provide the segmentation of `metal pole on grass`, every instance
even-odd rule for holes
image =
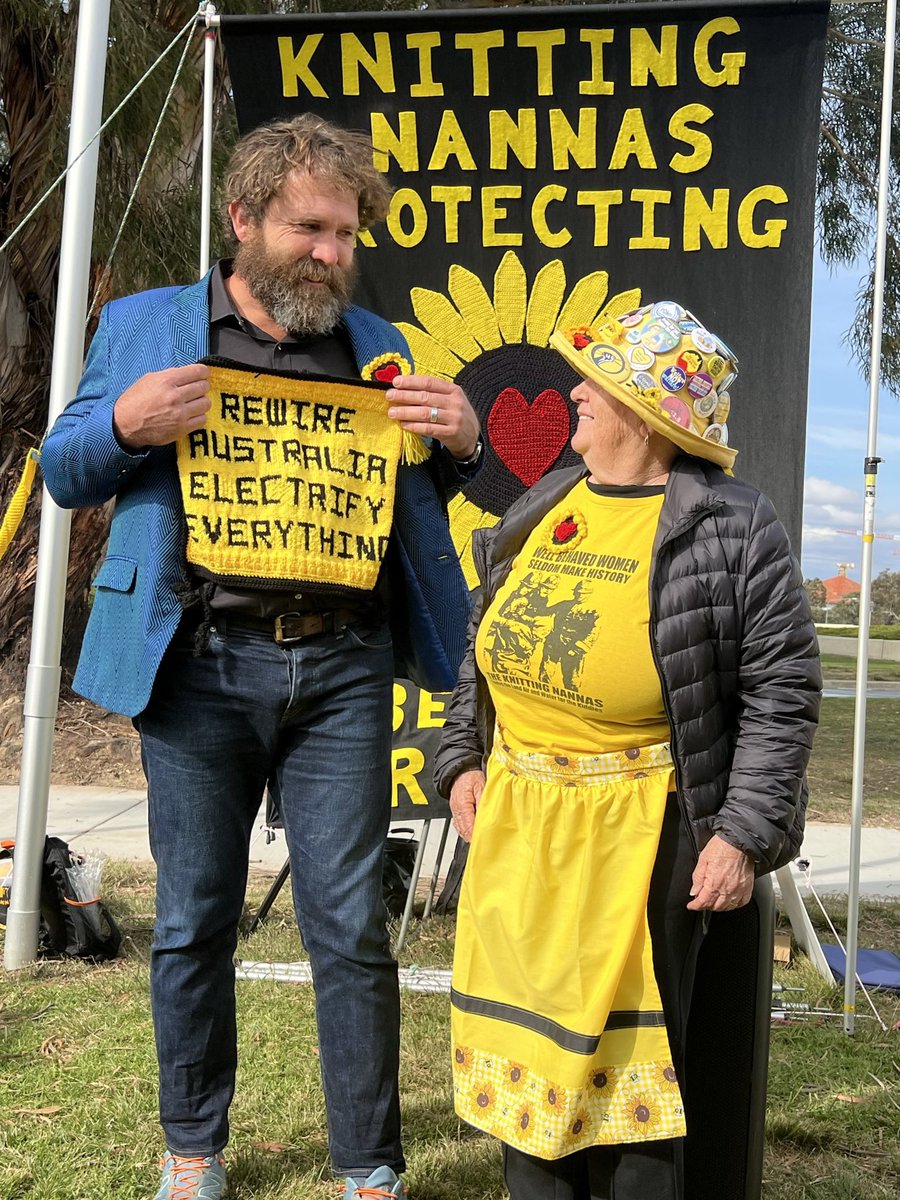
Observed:
[[[200,278],[204,276],[209,268],[211,232],[212,167],[213,112],[216,36],[219,20],[215,4],[207,3],[199,18],[205,21],[203,91],[203,119],[201,173]]]
[[[7,918],[4,965],[10,971],[36,958],[40,912],[40,890],[54,731],[60,680],[60,656],[65,599],[71,514],[57,507],[44,487],[43,494],[30,660],[26,680],[23,738],[12,893]],[[74,163],[101,124],[109,20],[110,0],[82,0],[79,11],[68,156],[71,167],[65,187],[49,407],[50,425],[75,393],[82,370],[99,146],[98,140]]]
[[[852,776],[851,837],[850,845],[843,1029],[850,1036],[855,1032],[858,940],[859,887],[862,828],[868,660],[877,469],[880,461],[876,455],[886,253],[886,238],[889,191],[891,123],[896,29],[897,0],[887,0],[883,70],[876,233],[876,248],[870,359],[870,388],[866,458],[861,590],[860,595]]]

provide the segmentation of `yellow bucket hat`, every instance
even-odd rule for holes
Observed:
[[[730,411],[730,388],[737,375],[737,359],[731,350],[681,305],[673,301],[661,301],[608,320],[596,327],[581,327],[553,332],[549,342],[580,375],[598,384],[642,418],[651,427],[690,454],[710,460],[730,471],[738,452],[728,445],[727,419]]]

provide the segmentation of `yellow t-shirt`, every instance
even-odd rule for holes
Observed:
[[[488,681],[504,740],[515,750],[588,754],[621,751],[669,740],[669,729],[649,638],[649,576],[652,548],[663,500],[662,489],[592,490],[585,479],[575,486],[532,532],[481,622],[476,639],[476,662]]]

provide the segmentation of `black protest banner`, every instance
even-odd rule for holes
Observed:
[[[450,816],[448,804],[436,791],[433,780],[433,760],[438,747],[450,697],[450,693],[433,693],[419,689],[408,681],[394,681],[394,692],[392,765],[393,769],[393,783],[391,803],[391,821],[442,819]]]
[[[402,325],[419,369],[459,379],[476,405],[490,441],[485,468],[453,515],[462,533],[491,522],[544,471],[567,460],[571,415],[564,398],[576,377],[546,345],[553,328],[620,313],[645,300],[677,299],[736,350],[741,369],[728,422],[730,442],[740,451],[736,471],[770,493],[796,540],[799,536],[805,427],[815,159],[827,3],[823,0],[785,0],[769,3],[679,3],[516,9],[497,11],[226,17],[222,21],[240,128],[307,110],[372,134],[376,160],[396,189],[387,223],[361,238],[361,302]]]

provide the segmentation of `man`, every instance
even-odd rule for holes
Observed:
[[[53,426],[42,452],[43,475],[56,502],[73,508],[117,499],[107,556],[95,581],[95,598],[75,681],[76,691],[136,721],[148,783],[150,836],[158,873],[151,993],[160,1076],[160,1113],[168,1148],[158,1200],[219,1200],[226,1187],[224,1157],[237,1057],[233,957],[245,889],[250,831],[267,781],[278,797],[290,855],[295,909],[315,975],[319,1046],[333,1166],[349,1198],[405,1196],[398,1104],[399,1000],[381,893],[383,843],[389,820],[391,702],[395,664],[429,688],[451,687],[463,646],[467,596],[441,505],[442,483],[464,481],[476,468],[481,445],[477,419],[459,386],[409,373],[392,380],[388,414],[407,431],[436,440],[426,463],[398,468],[390,549],[372,592],[338,586],[231,586],[202,578],[185,561],[186,530],[174,443],[205,427],[210,407],[208,354],[260,371],[285,370],[356,381],[377,362],[408,360],[407,344],[394,326],[351,304],[356,233],[385,215],[390,191],[373,166],[370,142],[306,115],[254,130],[237,144],[225,183],[228,216],[238,245],[233,263],[222,261],[197,285],[146,292],[110,303],[102,314],[77,396]]]

